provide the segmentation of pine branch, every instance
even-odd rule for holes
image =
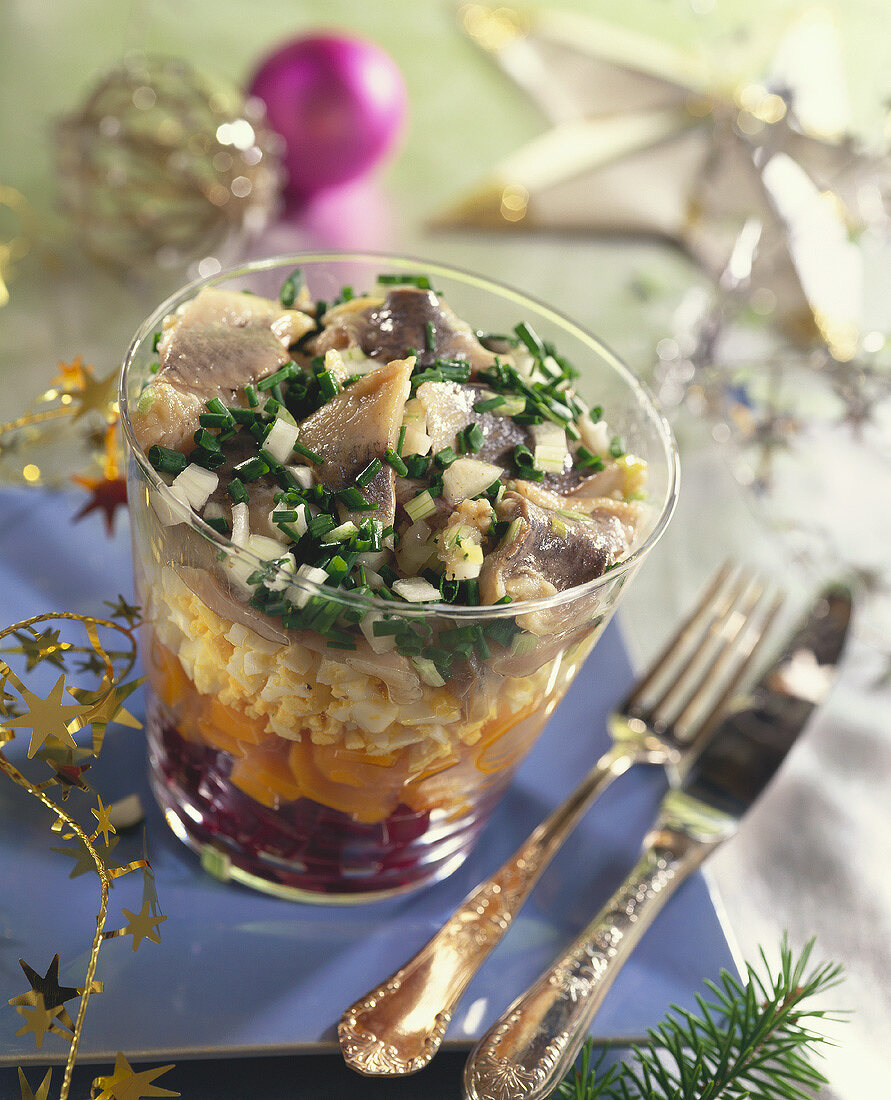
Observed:
[[[570,1072],[553,1095],[554,1100],[741,1100],[752,1096],[764,1100],[808,1100],[827,1080],[813,1063],[829,1040],[819,1029],[822,1023],[844,1019],[843,1014],[805,1006],[805,1002],[837,986],[841,979],[841,967],[833,964],[810,965],[815,941],[809,941],[795,961],[786,936],[780,946],[780,965],[773,975],[763,949],[760,953],[760,970],[748,964],[745,984],[725,970],[717,983],[706,981],[707,996],[697,995],[698,1014],[673,1005],[660,1025],[648,1031],[649,1043],[631,1048],[635,1060],[604,1068],[605,1051],[595,1058],[591,1040],[585,1042],[578,1066]]]

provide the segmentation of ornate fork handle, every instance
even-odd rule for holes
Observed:
[[[571,797],[547,818],[493,876],[470,893],[436,935],[401,969],[346,1011],[337,1027],[344,1059],[355,1070],[369,1076],[400,1076],[418,1071],[428,1063],[439,1048],[458,999],[484,960],[504,935],[548,863],[591,802],[618,776],[646,755],[640,747],[627,744],[611,748],[587,775]]]
[[[581,1044],[617,972],[671,894],[717,844],[719,836],[697,839],[663,824],[649,835],[642,858],[596,919],[586,927],[561,958],[506,1010],[475,1047],[465,1067],[464,1095],[467,1100],[532,1100],[549,1095],[571,1066]]]

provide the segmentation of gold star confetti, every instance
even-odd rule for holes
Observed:
[[[76,522],[95,510],[104,514],[106,530],[109,535],[113,533],[116,513],[118,508],[125,507],[127,503],[126,480],[120,477],[107,477],[97,478],[82,476],[74,476],[71,480],[89,492],[90,498],[74,517]]]
[[[93,837],[98,837],[100,834],[104,836],[106,847],[109,843],[109,832],[113,833],[117,832],[109,820],[109,814],[112,806],[104,806],[101,797],[97,796],[98,802],[98,810],[95,808],[91,808],[91,812],[97,819],[98,824]]]
[[[53,1030],[53,1025],[56,1017],[62,1009],[61,1004],[49,1010],[45,1005],[43,995],[37,992],[34,997],[34,1004],[16,1006],[16,1011],[28,1021],[14,1034],[18,1037],[30,1033],[34,1035],[37,1050],[42,1049],[44,1037],[48,1031]]]
[[[110,722],[136,729],[142,729],[142,723],[126,710],[122,703],[143,683],[143,677],[123,685],[111,684],[105,678],[97,691],[89,691],[79,688],[68,688],[69,693],[81,703],[87,704],[88,720],[93,726],[102,729]]]
[[[103,1090],[95,1096],[94,1100],[139,1100],[150,1097],[176,1097],[182,1094],[152,1085],[152,1081],[174,1068],[173,1064],[146,1071],[136,1072],[128,1062],[125,1056],[119,1052],[116,1057],[114,1071],[111,1076],[95,1078],[94,1087]]]
[[[91,709],[82,705],[66,706],[62,705],[65,677],[62,673],[47,698],[42,699],[25,686],[20,693],[30,709],[21,715],[4,721],[6,726],[12,728],[31,728],[32,734],[27,755],[32,758],[37,750],[50,736],[76,749],[77,745],[71,734],[72,726],[76,732],[84,724],[78,720]]]
[[[94,756],[92,749],[79,747],[74,750],[68,749],[61,745],[46,745],[35,753],[35,757],[42,760],[56,772],[56,779],[46,781],[47,784],[58,782],[63,786],[62,798],[67,799],[71,787],[86,791],[92,789],[89,783],[82,778],[84,773],[93,765],[86,762]]]
[[[50,850],[73,860],[74,865],[69,875],[70,880],[91,872],[96,872],[96,866],[92,856],[83,841],[78,838],[76,846],[69,848],[55,847]],[[99,845],[94,844],[93,848],[107,873],[115,869],[113,865],[109,867],[109,855],[119,842],[119,838],[115,835],[107,844]]]
[[[116,369],[103,378],[99,379],[94,378],[91,367],[84,377],[84,384],[73,397],[76,408],[74,415],[75,422],[79,420],[87,413],[93,411],[100,414],[106,421],[116,417],[117,407],[115,396],[117,387],[118,373]]]
[[[51,382],[51,386],[57,386],[67,393],[83,390],[87,384],[89,373],[93,370],[90,366],[84,364],[82,356],[78,354],[71,363],[65,363],[60,360],[57,364],[57,373]]]
[[[15,1006],[33,1004],[35,995],[41,995],[46,1009],[52,1009],[63,1005],[68,1001],[79,995],[80,991],[74,987],[62,987],[59,983],[59,956],[57,952],[50,964],[45,975],[41,976],[21,958],[19,962],[31,987],[31,991],[9,1000],[9,1004]]]
[[[16,631],[14,636],[22,645],[5,651],[12,653],[18,652],[24,654],[27,662],[26,671],[30,672],[37,664],[46,661],[60,668],[64,667],[64,652],[71,648],[70,644],[60,641],[60,630],[48,628],[41,633],[28,633],[24,631]]]
[[[119,594],[116,602],[108,601],[103,601],[111,610],[111,614],[113,618],[121,618],[125,620],[129,626],[135,626],[139,624],[141,620],[141,607],[138,605],[130,605],[123,596]]]
[[[32,1091],[22,1069],[18,1068],[19,1083],[21,1091],[21,1100],[48,1100],[49,1089],[51,1084],[52,1073],[52,1069],[48,1070],[36,1093]]]
[[[132,950],[135,952],[143,939],[147,939],[157,944],[162,941],[157,926],[166,920],[166,916],[152,916],[150,912],[150,903],[144,899],[140,914],[135,914],[125,908],[122,909],[124,916],[128,918],[128,923],[122,933],[133,936]]]

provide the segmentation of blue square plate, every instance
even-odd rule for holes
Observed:
[[[267,897],[208,877],[166,827],[147,786],[144,742],[138,731],[114,727],[90,777],[106,803],[137,790],[147,809],[148,849],[164,914],[160,945],[145,941],[134,954],[129,936],[104,943],[97,972],[106,992],[91,998],[80,1049],[82,1059],[110,1059],[120,1049],[133,1060],[197,1056],[313,1052],[336,1047],[335,1024],[345,1007],[399,966],[424,943],[471,887],[492,872],[566,794],[606,744],[604,716],[630,683],[632,673],[616,624],[611,625],[530,755],[468,861],[447,880],[407,898],[347,908],[301,905]],[[665,786],[660,770],[638,768],[615,783],[586,818],[545,874],[510,933],[481,969],[456,1013],[445,1044],[468,1046],[598,909],[629,869]],[[59,951],[62,984],[82,985],[99,902],[98,880],[91,874],[68,880],[71,862],[49,849],[59,844],[43,806],[0,777],[0,1004],[28,988],[17,961],[21,957],[42,973]],[[126,522],[119,520],[117,537],[107,540],[95,516],[73,526],[69,517],[81,500],[69,494],[5,491],[0,526],[0,584],[4,624],[52,609],[104,614],[103,601],[132,593]],[[705,881],[697,874],[672,899],[615,981],[595,1024],[599,1040],[637,1040],[661,1019],[671,1002],[692,1008],[703,979],[735,966]],[[37,1053],[31,1036],[14,1037],[23,1019],[10,1008],[0,1007],[0,1064],[62,1061],[66,1043],[50,1033]],[[137,873],[119,880],[110,897],[108,930],[125,924],[120,909],[140,909],[142,881]],[[142,856],[141,834],[122,836],[114,856],[120,864]],[[9,755],[23,755],[27,737],[19,737]]]

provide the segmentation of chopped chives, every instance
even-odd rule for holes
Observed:
[[[317,326],[321,329],[321,321],[328,308],[326,300],[317,300],[315,306],[315,318]]]
[[[225,518],[220,516],[220,517],[205,518],[205,523],[222,535],[227,536],[231,533],[231,529]]]
[[[273,523],[286,522],[291,523],[297,520],[299,513],[293,509],[273,510],[271,518]]]
[[[436,370],[438,370],[442,376],[443,380],[459,382],[468,382],[470,375],[470,364],[464,361],[454,361],[437,359],[434,365]]]
[[[432,285],[429,277],[422,275],[383,274],[378,276],[377,281],[380,285],[411,285],[426,290],[432,289]]]
[[[515,464],[519,467],[532,467],[534,463],[534,454],[524,445],[520,444],[515,447],[513,455]]]
[[[586,447],[582,444],[577,450],[575,457],[575,465],[579,467],[586,468],[596,471],[604,469],[604,462],[601,456],[593,453]]]
[[[201,427],[194,433],[193,438],[195,444],[209,451],[220,451],[220,446],[217,438],[203,427]]]
[[[287,278],[282,285],[279,295],[279,299],[282,305],[286,308],[292,307],[303,284],[303,275],[301,270],[298,266]]]
[[[233,420],[237,423],[243,425],[249,425],[255,423],[257,414],[251,409],[247,409],[236,407],[228,407],[227,411]]]
[[[479,589],[479,582],[475,579],[463,581],[464,588],[465,602],[469,605],[476,606],[480,604]]]
[[[358,486],[365,487],[373,480],[381,468],[382,464],[380,459],[375,457],[356,478],[356,483]]]
[[[389,447],[385,452],[385,460],[395,471],[397,475],[404,477],[408,475],[408,466],[396,452]]]
[[[333,516],[322,514],[308,521],[307,527],[307,531],[310,536],[315,539],[323,538],[329,531],[333,530],[337,523]]]
[[[546,350],[541,340],[535,331],[528,325],[524,322],[520,322],[514,329],[515,333],[531,353],[542,360],[546,357]]]
[[[189,460],[193,463],[209,470],[214,470],[219,468],[226,463],[226,458],[219,449],[213,450],[202,447],[196,447],[190,453]]]
[[[231,416],[210,412],[199,414],[199,423],[203,428],[214,429],[223,429],[233,424],[234,422]]]
[[[255,409],[259,406],[259,401],[255,387],[253,384],[250,383],[244,386],[244,393],[250,407]]]
[[[622,457],[625,453],[624,443],[619,435],[614,435],[610,441],[609,450],[611,457],[616,458]]]
[[[210,414],[217,414],[224,417],[231,422],[232,417],[230,412],[219,398],[213,398],[204,405]]]
[[[152,363],[149,369],[151,374],[157,374],[160,369],[160,363]]]
[[[436,346],[436,332],[434,324],[432,321],[428,320],[425,325],[425,338],[426,350],[433,352]]]
[[[261,380],[256,383],[256,390],[261,391],[270,390],[274,386],[281,382],[289,379],[293,377],[295,366],[294,362],[289,362],[272,374],[266,376]]]
[[[249,495],[243,483],[238,477],[234,477],[228,482],[227,491],[234,503],[247,503],[249,499]]]
[[[496,395],[490,398],[481,400],[474,403],[473,407],[475,411],[482,412],[488,412],[505,404],[506,398],[501,395]]]
[[[158,445],[154,445],[147,451],[149,462],[159,473],[178,474],[184,470],[188,464],[188,460],[185,455],[175,450]]]
[[[233,467],[233,472],[243,481],[253,481],[258,479],[270,471],[270,466],[262,457],[258,455],[245,460]]]
[[[443,381],[443,373],[438,369],[430,368],[413,375],[411,379],[411,385],[415,388],[429,381],[434,381],[439,382]]]
[[[435,454],[433,460],[441,469],[446,469],[457,460],[458,456],[451,447],[445,447]]]
[[[326,567],[326,571],[333,582],[338,585],[340,584],[349,572],[349,567],[346,561],[339,555],[334,555]]]
[[[293,450],[298,454],[316,464],[321,464],[323,461],[322,457],[298,442],[294,444]]]
[[[462,434],[463,448],[466,453],[475,453],[479,451],[485,441],[485,437],[483,432],[478,423],[472,423],[466,428]]]
[[[589,416],[592,422],[597,423],[603,419],[603,406],[597,405],[590,410]]]
[[[336,376],[331,371],[323,371],[317,375],[319,388],[326,401],[329,400],[341,392],[342,388]]]
[[[396,450],[396,454],[401,457],[407,429],[406,425],[402,425],[400,428]]]
[[[337,497],[349,508],[354,510],[369,511],[375,511],[379,509],[379,504],[375,502],[369,502],[356,486],[349,486],[337,492]]]
[[[153,336],[152,347],[153,352],[156,352],[158,350],[158,346],[162,337],[162,331],[159,330],[155,332]]]
[[[431,460],[429,455],[409,455],[404,460],[407,470],[407,476],[411,478],[420,478],[424,476],[429,468]]]

